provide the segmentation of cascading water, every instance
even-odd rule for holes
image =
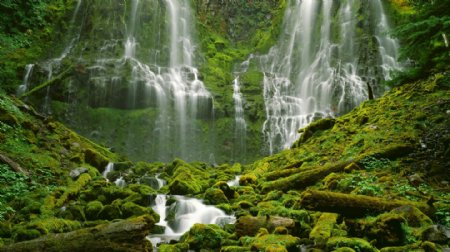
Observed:
[[[235,107],[235,134],[236,144],[234,152],[234,157],[237,158],[245,156],[246,152],[245,140],[246,138],[247,124],[245,120],[244,114],[243,101],[243,96],[240,90],[240,80],[239,74],[247,71],[250,60],[254,57],[251,55],[248,60],[244,61],[241,65],[239,71],[234,73],[236,77],[233,81],[233,98]]]
[[[199,144],[201,129],[197,126],[199,118],[211,118],[213,114],[213,98],[199,78],[199,72],[194,66],[195,61],[194,24],[191,20],[192,16],[190,2],[182,0],[129,0],[126,5],[112,2],[107,5],[91,2],[78,2],[75,9],[85,15],[74,15],[72,19],[79,24],[80,28],[58,58],[51,60],[47,68],[49,73],[53,72],[53,66],[58,65],[68,55],[76,64],[76,71],[80,76],[69,79],[74,89],[82,90],[88,88],[85,96],[69,97],[68,104],[72,103],[75,111],[82,100],[93,108],[110,107],[122,109],[149,109],[150,118],[141,120],[148,123],[147,132],[136,132],[132,130],[122,129],[123,148],[131,152],[139,152],[141,156],[150,156],[149,160],[168,161],[178,157],[188,160],[207,160],[210,154],[204,151],[205,147]],[[95,16],[104,16],[105,8],[109,8],[102,25],[96,25],[91,18],[86,18],[85,12]],[[76,116],[72,116],[66,120],[79,120],[84,116],[82,111]],[[69,121],[74,127],[83,123],[76,121]],[[46,102],[45,108],[52,107]],[[103,130],[97,130],[101,135]],[[51,79],[53,74],[48,74]]]
[[[277,44],[265,55],[258,57],[260,69],[264,72],[264,95],[266,111],[266,120],[263,126],[263,132],[268,143],[270,153],[289,147],[298,137],[298,129],[304,127],[316,119],[345,113],[368,98],[369,88],[377,97],[385,91],[381,83],[390,77],[389,72],[400,68],[397,59],[397,42],[386,35],[389,28],[383,9],[381,0],[362,1],[358,0],[335,1],[331,0],[292,0],[286,10],[281,36]]]
[[[164,234],[153,234],[147,237],[156,248],[156,245],[163,242],[168,242],[171,240],[177,240],[195,224],[197,223],[206,224],[217,224],[221,225],[234,223],[236,219],[234,216],[227,215],[221,210],[213,206],[204,205],[199,199],[189,198],[183,196],[171,196],[160,194],[158,194],[155,199],[152,207],[155,212],[159,214],[160,220],[156,225],[164,227]],[[167,207],[167,199],[170,197],[173,197],[176,201]],[[159,181],[161,186],[165,184],[165,182],[157,176],[155,178]],[[173,218],[168,221],[166,217],[170,214]]]
[[[105,169],[102,173],[102,175],[105,179],[109,181],[107,177],[109,173],[113,171],[114,169],[114,164],[113,162],[109,162],[105,168]]]
[[[19,96],[19,97],[26,92],[27,92],[30,84],[30,77],[31,77],[34,66],[34,64],[27,64],[25,68],[25,74],[21,85],[18,87],[17,92],[17,96]]]

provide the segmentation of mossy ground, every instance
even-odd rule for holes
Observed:
[[[134,163],[78,135],[61,124],[48,118],[40,117],[32,108],[1,93],[1,153],[25,170],[23,174],[12,169],[11,162],[1,162],[4,195],[1,199],[1,237],[4,244],[31,239],[50,233],[66,232],[115,220],[150,214],[157,220],[157,216],[150,207],[152,197],[159,193],[182,194],[202,198],[239,218],[238,224],[223,227],[203,225],[196,225],[178,245],[165,246],[161,249],[197,249],[206,244],[211,251],[222,247],[226,251],[243,251],[263,249],[270,251],[288,251],[306,247],[330,251],[334,249],[353,251],[401,250],[406,248],[439,249],[449,245],[444,233],[432,230],[449,230],[450,212],[448,187],[449,147],[449,93],[448,76],[438,75],[428,79],[395,88],[379,99],[366,102],[348,114],[330,121],[313,123],[307,129],[309,136],[303,137],[290,149],[245,166],[224,164],[217,167],[202,162],[188,163],[179,159],[169,163]],[[356,217],[336,210],[336,214],[323,213],[313,209],[307,210],[302,207],[302,192],[305,188],[341,193],[432,204],[435,211],[426,215],[416,208],[400,208],[380,213],[365,213]],[[108,161],[117,163],[116,171],[109,175],[110,180],[122,175],[128,185],[122,188],[106,181],[101,175]],[[158,173],[169,183],[158,191],[152,188],[151,177]],[[74,179],[69,176],[70,171],[78,167],[85,167],[87,171]],[[242,173],[239,186],[228,186],[225,182]],[[245,225],[247,220],[252,220],[253,225]],[[309,183],[301,186],[300,179]]]

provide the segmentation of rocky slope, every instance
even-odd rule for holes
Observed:
[[[92,245],[100,239],[82,235],[104,230],[106,234],[122,234],[113,225],[113,220],[124,219],[130,222],[119,227],[135,227],[136,233],[119,241],[102,236],[102,247],[122,251],[151,250],[150,244],[143,238],[148,233],[158,232],[155,224],[159,216],[149,207],[157,193],[195,196],[237,216],[237,224],[224,226],[196,224],[177,243],[158,247],[160,251],[179,251],[196,250],[247,251],[254,250],[279,251],[440,251],[449,246],[450,202],[449,188],[450,90],[448,75],[436,75],[428,79],[395,88],[379,99],[368,101],[343,117],[319,120],[302,130],[302,136],[292,148],[246,166],[225,164],[215,167],[205,163],[187,163],[179,159],[169,163],[134,163],[80,136],[56,121],[40,116],[29,106],[2,93],[0,98],[1,120],[0,137],[2,193],[0,211],[2,219],[0,231],[1,243],[0,251],[48,251],[57,248],[54,234],[70,232],[65,237],[77,237],[73,249],[80,251],[89,247],[101,249]],[[123,188],[107,181],[101,174],[109,162],[115,162],[116,170],[107,176],[111,181],[122,175],[128,184]],[[151,179],[157,173],[169,183],[158,191],[151,187]],[[229,186],[224,182],[232,179],[237,175],[241,175],[238,186]]]

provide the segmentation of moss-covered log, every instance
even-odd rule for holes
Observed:
[[[273,181],[264,183],[262,187],[264,192],[268,192],[274,190],[280,190],[285,191],[295,189],[302,189],[317,182],[319,180],[325,177],[329,174],[333,172],[338,172],[343,171],[345,167],[350,163],[348,162],[340,162],[336,164],[331,164],[301,172],[290,176]]]
[[[17,163],[5,155],[1,153],[0,154],[0,162],[8,164],[14,171],[21,173],[25,175],[28,175],[28,172],[24,169]]]
[[[72,65],[68,67],[62,72],[54,78],[47,81],[35,87],[29,91],[21,95],[20,98],[22,98],[30,95],[42,89],[55,83],[60,81],[66,77],[70,74],[71,74],[74,67]]]
[[[36,239],[13,244],[0,248],[1,252],[17,251],[28,252],[26,251],[35,252],[44,251],[48,252],[55,251],[97,251],[148,251],[152,251],[152,245],[146,238],[151,228],[155,222],[151,216],[144,215],[139,217],[112,223],[98,225],[94,227],[82,229],[66,233],[54,234],[50,234]]]
[[[260,228],[264,228],[271,232],[275,230],[278,227],[284,227],[288,229],[294,228],[295,224],[294,220],[288,218],[276,216],[259,216],[255,217],[251,216],[244,216],[240,217],[236,223],[236,233],[238,237],[245,236],[255,236]]]
[[[381,198],[361,195],[355,195],[325,191],[307,190],[302,195],[300,205],[304,208],[310,210],[338,213],[350,217],[356,217],[371,213],[379,213],[389,211],[395,208],[407,205],[416,207],[429,216],[433,214],[435,208],[425,203],[415,202],[403,200],[389,200]]]

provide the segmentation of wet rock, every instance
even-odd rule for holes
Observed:
[[[412,206],[406,205],[393,209],[390,213],[398,214],[405,218],[407,221],[409,226],[414,227],[422,227],[430,225],[434,224],[433,223],[433,221],[426,215],[417,208]]]
[[[99,201],[91,201],[86,205],[85,210],[86,218],[90,220],[94,220],[97,219],[98,215],[103,208],[103,204]]]
[[[378,250],[374,248],[373,248],[371,244],[367,241],[363,239],[359,238],[336,237],[335,237],[331,237],[327,242],[326,245],[329,250],[336,249],[342,247],[346,247],[351,248],[358,251],[365,252],[374,252]]]
[[[76,179],[83,173],[89,172],[88,171],[88,169],[83,167],[79,167],[79,168],[74,169],[70,171],[69,176],[73,179],[75,180]]]
[[[215,188],[210,188],[206,190],[204,198],[205,198],[205,200],[211,204],[215,205],[223,203],[228,203],[228,200],[224,193],[221,189]]]
[[[424,240],[442,244],[447,243],[450,239],[450,230],[449,228],[442,225],[433,225],[423,231],[421,235],[423,241]]]
[[[294,220],[287,218],[275,216],[260,216],[256,217],[250,216],[241,216],[235,224],[236,228],[236,233],[239,237],[244,236],[252,236],[256,234],[261,228],[266,228],[269,232],[273,232],[277,227],[285,227],[288,229],[294,228],[295,224]]]
[[[266,234],[253,238],[241,238],[241,242],[245,245],[251,248],[252,251],[297,251],[296,249],[300,242],[300,238],[289,235]]]
[[[230,234],[229,234],[224,231],[217,225],[211,224],[207,225],[203,224],[195,224],[189,231],[189,232],[182,236],[181,241],[189,244],[189,249],[192,249],[196,251],[200,251],[200,249],[219,249],[224,241],[229,238]]]

